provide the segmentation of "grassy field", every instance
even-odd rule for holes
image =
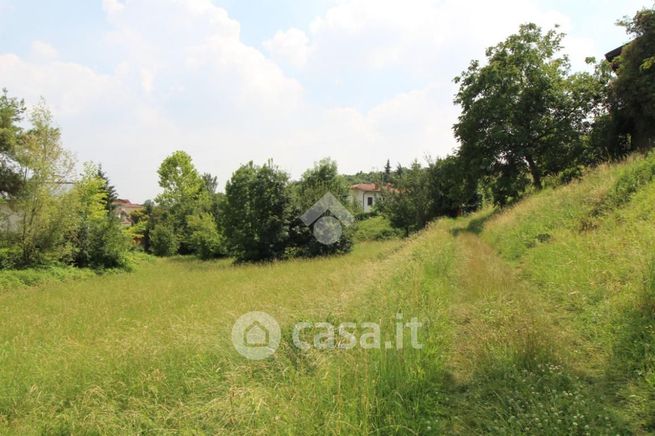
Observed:
[[[655,160],[654,156],[594,170],[581,181],[556,189],[547,189],[504,211],[486,210],[458,220],[441,220],[409,239],[358,243],[354,252],[342,257],[234,267],[229,261],[205,262],[186,259],[159,260],[141,265],[133,272],[54,283],[0,293],[0,433],[168,433],[317,434],[640,434],[655,432]],[[329,350],[300,351],[291,345],[291,327],[297,321],[369,321],[392,327],[399,313],[406,319],[415,316],[425,322],[418,335],[425,348]],[[280,322],[283,334],[282,346],[271,359],[250,362],[235,352],[230,341],[230,329],[236,318],[251,310],[265,310]]]

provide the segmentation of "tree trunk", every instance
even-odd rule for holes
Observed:
[[[542,180],[540,171],[531,156],[526,156],[525,158],[528,165],[529,170],[533,179],[533,183],[534,187],[538,190],[542,190]]]

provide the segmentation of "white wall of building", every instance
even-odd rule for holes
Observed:
[[[366,213],[372,212],[375,205],[378,200],[379,192],[371,191],[364,191],[357,189],[352,189],[351,194],[352,198],[355,205],[360,208]]]

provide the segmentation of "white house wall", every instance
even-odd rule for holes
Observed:
[[[375,205],[378,199],[378,193],[373,191],[352,190],[351,193],[354,203],[366,213],[372,212]],[[368,198],[373,198],[372,205],[368,206]]]

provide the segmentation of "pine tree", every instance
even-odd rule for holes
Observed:
[[[395,173],[396,178],[401,178],[403,174],[404,169],[400,163],[398,163],[397,166]]]
[[[385,165],[384,169],[383,178],[383,182],[386,183],[390,183],[391,179],[391,167],[390,160],[388,159]]]
[[[102,165],[98,165],[97,177],[103,180],[102,190],[106,193],[106,201],[105,208],[107,212],[111,212],[114,208],[113,203],[118,199],[116,190],[114,186],[110,184],[109,178],[103,170],[101,166]]]

